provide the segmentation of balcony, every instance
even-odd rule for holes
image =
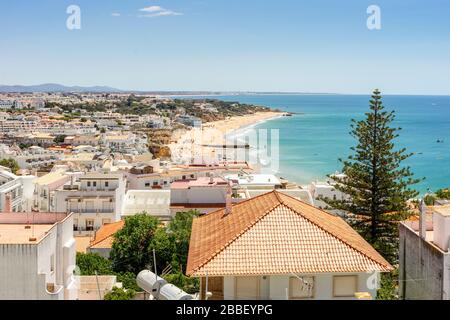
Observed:
[[[92,213],[92,214],[105,213],[114,213],[114,208],[110,208],[112,209],[68,209],[68,212],[79,213],[83,213],[87,214]]]

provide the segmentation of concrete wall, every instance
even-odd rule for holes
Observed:
[[[422,239],[413,231],[403,224],[400,227],[399,275],[400,285],[400,295],[405,299],[411,300],[415,299],[426,300],[441,300],[444,296],[444,279],[447,279],[445,287],[448,289],[449,275],[448,255],[444,258],[444,253],[432,244]],[[444,263],[448,264],[444,269]],[[448,290],[446,295],[448,296]]]
[[[11,245],[0,245],[0,299],[14,300],[15,299],[37,299],[43,289],[37,275],[37,245]]]
[[[226,193],[227,186],[218,186],[214,187],[192,187],[188,189],[171,189],[171,204],[183,204],[214,203],[214,204],[221,203],[225,203]]]

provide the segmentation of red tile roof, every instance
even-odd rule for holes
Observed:
[[[91,243],[89,247],[92,248],[111,248],[112,243],[114,234],[123,228],[125,222],[123,220],[118,222],[103,225],[100,229],[96,231],[94,240]]]
[[[341,218],[330,214],[284,194],[274,191],[248,200],[235,205],[231,214],[226,215],[223,209],[195,219],[193,223],[187,269],[187,274],[193,276],[205,276],[207,271],[210,276],[244,275],[258,275],[331,272],[362,272],[377,271],[386,272],[392,270],[392,266],[368,243]]]

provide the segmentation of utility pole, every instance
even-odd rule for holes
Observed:
[[[99,300],[102,300],[102,296],[101,293],[98,279],[98,275],[97,271],[95,271],[95,275],[96,279],[97,288],[99,296]]]
[[[158,286],[156,296],[154,296],[155,300],[158,300],[159,296],[160,288],[160,283],[158,281],[157,269],[156,260],[156,256],[155,249],[153,249],[153,258],[154,266],[155,280],[158,284]]]

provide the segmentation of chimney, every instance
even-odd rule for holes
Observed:
[[[427,224],[427,207],[424,200],[422,200],[420,206],[419,228],[419,236],[423,239],[425,240],[426,238]]]
[[[229,180],[228,182],[226,195],[225,212],[225,216],[226,216],[232,213],[232,188],[231,183]]]

